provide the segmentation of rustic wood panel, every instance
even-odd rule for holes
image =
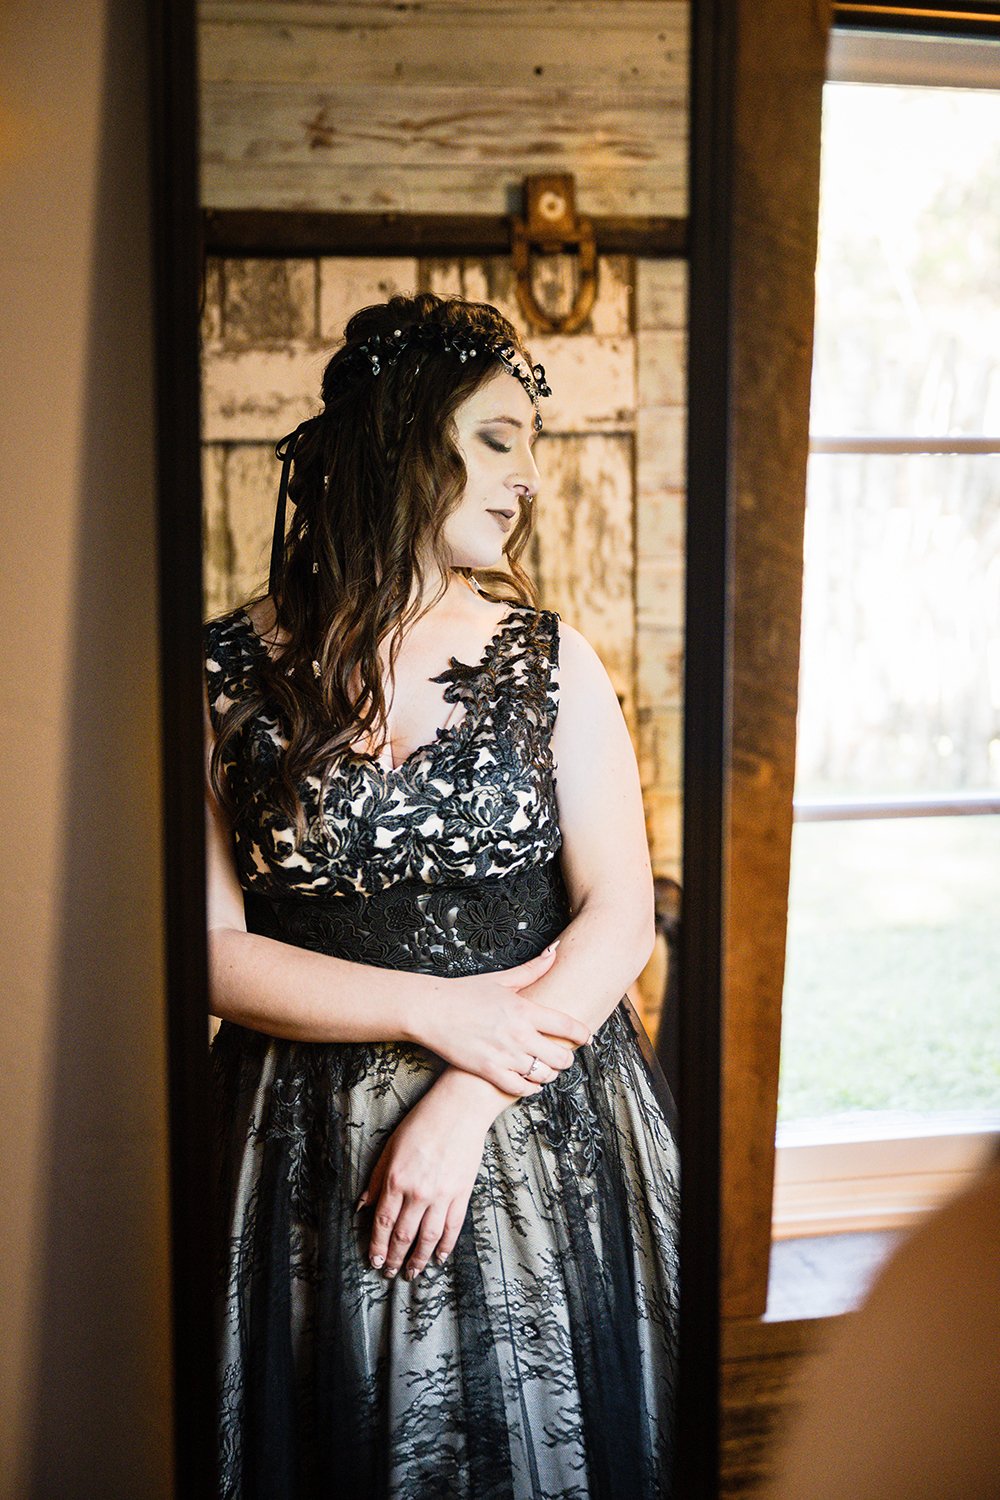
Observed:
[[[645,494],[683,491],[686,477],[686,411],[682,406],[670,407],[647,407],[639,409],[636,414],[637,458],[640,474],[639,483],[640,491]]]
[[[302,259],[267,260],[228,258],[224,261],[220,286],[220,337],[230,349],[270,346],[315,338],[317,319],[317,278],[315,261]]]
[[[637,268],[636,303],[636,326],[639,331],[654,330],[687,329],[687,263],[680,260],[641,260]]]
[[[686,334],[683,328],[663,330],[644,329],[642,338],[637,345],[637,398],[641,407],[671,406],[682,407],[685,401],[686,383]]]
[[[412,295],[418,288],[418,263],[415,258],[403,257],[366,258],[342,257],[325,257],[319,261],[319,337],[333,346],[343,341],[346,321],[360,308],[398,294]]]
[[[205,611],[207,616],[235,606],[266,589],[274,509],[280,470],[271,445],[231,445],[211,444],[205,446],[203,467],[205,531]]]
[[[637,328],[636,492],[636,641],[639,756],[654,874],[681,882],[684,563],[686,499],[684,491],[684,431],[686,419],[686,267],[680,263],[641,259],[635,264],[634,309]]]
[[[397,5],[374,0],[366,4],[213,4],[200,7],[202,197],[206,206],[219,209],[260,208],[367,212],[446,213],[465,203],[479,213],[508,213],[519,204],[519,184],[527,171],[574,171],[581,210],[593,215],[684,215],[686,210],[689,7],[685,0],[638,0],[610,5],[581,0],[554,3]]]
[[[688,5],[679,3],[598,4],[591,0],[564,0],[558,5],[495,3],[413,7],[367,0],[364,5],[263,3],[202,4],[199,9],[200,72],[204,84],[278,83],[329,87],[331,80],[350,79],[355,85],[404,87],[438,82],[445,53],[450,71],[470,84],[493,88],[500,78],[509,87],[541,89],[571,88],[585,78],[594,90],[687,89]]]
[[[583,633],[601,657],[621,701],[626,719],[634,731],[634,640],[632,518],[632,442],[626,435],[599,435],[547,437],[543,434],[538,443],[538,464],[544,480],[536,503],[535,529],[532,540],[532,572],[547,607],[555,608]]]
[[[328,344],[298,342],[277,348],[230,349],[223,344],[207,352],[203,422],[206,441],[271,441],[317,410],[322,371],[332,351]],[[545,364],[555,395],[544,403],[545,428],[550,432],[577,431],[609,432],[628,431],[634,422],[634,354],[630,340],[581,335],[568,338],[533,339],[532,353]]]
[[[489,165],[457,167],[443,160],[431,169],[399,163],[379,166],[376,172],[369,166],[334,165],[324,158],[311,158],[294,170],[284,163],[203,159],[201,169],[202,201],[207,208],[369,213],[452,214],[460,204],[477,213],[507,215],[521,209],[521,181],[528,172],[572,171],[575,175],[579,211],[594,216],[685,216],[687,207],[685,157],[678,141],[676,156],[651,168],[636,164],[612,171],[606,166],[592,166],[587,158],[548,157],[535,150],[508,170]]]
[[[827,7],[804,7],[793,0],[740,3],[741,54],[735,106],[733,325],[734,646],[732,704],[733,714],[723,1052],[723,1307],[727,1316],[763,1313],[767,1290],[795,754],[802,561],[819,178],[821,106],[828,23]]]
[[[207,619],[229,608],[232,594],[233,564],[232,538],[227,517],[224,474],[225,452],[220,445],[203,444],[201,457],[202,491],[203,610]]]
[[[669,163],[686,139],[686,100],[679,91],[657,90],[634,104],[628,95],[605,94],[589,88],[545,93],[496,87],[489,90],[450,83],[401,87],[345,84],[323,89],[255,83],[247,85],[207,85],[202,92],[203,159],[206,164],[246,162],[296,169],[323,160],[336,166],[362,166],[371,172],[400,161],[433,169],[440,164],[508,168],[518,180],[527,163],[542,159],[550,170],[567,170],[576,159],[586,157],[591,165],[610,169]]]

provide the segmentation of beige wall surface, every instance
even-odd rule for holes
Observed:
[[[0,1133],[3,1167],[0,1237],[0,1494],[4,1497],[157,1497],[171,1493],[166,1166],[151,347],[144,7],[124,0],[9,0],[0,13],[0,275],[2,282],[0,445],[3,481],[0,818],[4,835],[0,921],[5,980],[0,1035]]]

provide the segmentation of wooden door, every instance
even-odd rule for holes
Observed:
[[[425,290],[492,302],[522,331],[535,359],[544,363],[554,395],[543,403],[545,426],[536,449],[543,483],[536,504],[536,530],[523,559],[543,602],[581,630],[601,656],[620,700],[639,760],[654,873],[680,881],[680,845],[684,502],[683,487],[685,268],[682,261],[600,257],[598,296],[588,323],[574,336],[540,336],[524,330],[507,257],[452,260],[398,256],[384,258],[214,259],[208,265],[204,319],[204,498],[206,614],[219,612],[264,589],[279,468],[272,452],[275,440],[317,409],[321,373],[353,310],[399,291]],[[658,952],[639,981],[636,994],[648,1027],[655,1032],[664,985],[664,954]],[[541,264],[536,290],[545,304],[558,305],[571,272],[561,257]]]

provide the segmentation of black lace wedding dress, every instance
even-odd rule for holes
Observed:
[[[556,1081],[504,1111],[489,1132],[466,1219],[451,1257],[412,1280],[385,1278],[366,1263],[371,1218],[353,1208],[390,1133],[445,1065],[415,1045],[291,1043],[224,1022],[213,1044],[220,1206],[220,1495],[236,1500],[648,1500],[668,1494],[674,1423],[678,1284],[678,1165],[669,1092],[641,1027],[625,998]],[[558,701],[558,614],[511,606],[478,665],[457,662],[436,679],[463,715],[392,771],[344,751],[321,808],[313,781],[302,784],[310,830],[298,852],[268,789],[283,743],[277,720],[260,709],[230,746],[225,769],[237,798],[235,851],[250,931],[361,963],[454,976],[507,968],[534,956],[569,923],[550,742]],[[213,723],[250,689],[265,648],[244,612],[206,625],[206,674]]]

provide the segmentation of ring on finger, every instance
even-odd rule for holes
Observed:
[[[535,1074],[535,1070],[539,1065],[539,1059],[537,1056],[533,1056],[529,1067],[523,1075],[528,1081],[534,1081]]]

